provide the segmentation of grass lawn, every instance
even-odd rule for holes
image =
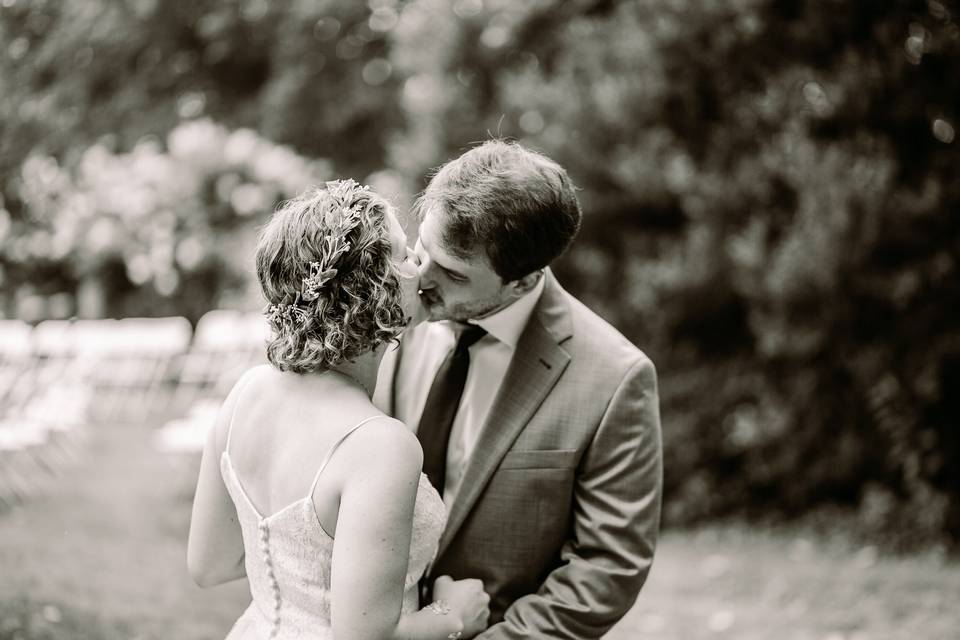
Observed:
[[[205,591],[194,586],[185,572],[185,541],[197,461],[162,457],[150,450],[144,426],[99,425],[92,429],[85,462],[63,475],[47,496],[0,516],[0,640],[172,639],[194,640],[222,638],[248,601],[246,583],[240,582]],[[853,547],[840,540],[826,542],[792,531],[764,532],[738,527],[717,528],[664,535],[651,576],[635,608],[608,636],[608,640],[649,639],[678,640],[718,639],[757,640],[955,640],[960,637],[960,564],[933,553],[886,558],[873,547]]]

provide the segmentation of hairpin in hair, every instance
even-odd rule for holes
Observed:
[[[310,275],[302,280],[301,296],[302,300],[310,302],[318,298],[324,285],[332,279],[339,272],[334,268],[323,270],[320,262],[310,262]]]
[[[309,317],[307,310],[294,304],[282,304],[269,305],[265,311],[268,319],[272,324],[292,329],[300,326],[306,323]]]
[[[327,193],[334,201],[325,212],[323,218],[326,233],[322,240],[320,248],[320,259],[309,263],[308,276],[302,279],[301,287],[292,304],[281,303],[268,306],[264,311],[268,318],[274,325],[292,328],[305,324],[309,318],[310,311],[299,304],[313,302],[319,298],[323,289],[338,273],[337,264],[342,256],[350,250],[351,245],[347,238],[348,234],[360,224],[363,204],[350,205],[357,192],[369,191],[369,187],[358,184],[351,179],[326,182]]]
[[[357,190],[366,191],[367,187],[358,185],[352,180],[347,180],[326,182],[328,193],[338,201],[325,212],[324,221],[328,233],[323,238],[320,249],[321,253],[319,261],[309,262],[309,275],[303,279],[300,293],[303,300],[309,302],[317,299],[324,286],[339,272],[335,265],[339,260],[352,246],[346,239],[349,233],[360,224],[362,205],[358,204],[351,206],[349,203]]]
[[[368,191],[371,189],[366,185],[361,185],[351,178],[328,181],[325,184],[328,193],[342,202],[350,198],[358,191]]]

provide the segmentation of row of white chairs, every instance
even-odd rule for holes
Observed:
[[[204,425],[212,421],[210,407],[217,405],[244,370],[262,360],[268,325],[261,314],[222,310],[205,313],[194,330],[185,318],[136,318],[42,322],[34,327],[20,321],[0,319],[0,509],[29,500],[65,469],[81,458],[88,425],[100,422],[148,423],[170,421],[174,425],[157,430],[151,439],[163,451],[192,451],[203,444],[198,426],[188,433],[183,425]]]
[[[178,354],[189,348],[216,351],[261,347],[268,336],[268,326],[261,313],[224,310],[211,310],[201,317],[194,331],[185,317],[72,320],[46,320],[33,327],[24,321],[0,318],[0,358],[50,355],[94,353],[133,353]]]
[[[190,454],[202,450],[208,430],[213,424],[222,401],[243,372],[251,366],[265,361],[264,347],[269,331],[263,316],[258,314],[238,315],[228,311],[211,311],[202,317],[197,326],[195,341],[201,348],[192,349],[182,361],[178,373],[176,406],[188,406],[185,416],[182,411],[154,432],[152,439],[153,448],[168,454]]]

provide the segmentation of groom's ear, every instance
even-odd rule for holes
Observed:
[[[537,270],[517,280],[512,283],[513,292],[518,295],[523,295],[532,290],[536,286],[543,274],[543,270]]]

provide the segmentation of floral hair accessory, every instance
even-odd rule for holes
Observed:
[[[328,282],[337,274],[337,269],[333,268],[323,270],[320,262],[310,262],[310,275],[303,279],[303,285],[301,289],[301,298],[306,301],[312,301],[318,298],[323,287]]]
[[[268,319],[273,324],[291,329],[304,324],[308,318],[307,310],[294,304],[277,304],[273,305],[269,305],[265,311]]]
[[[333,196],[335,203],[324,213],[324,221],[328,234],[323,238],[320,260],[309,262],[309,276],[303,279],[300,296],[305,301],[310,302],[318,298],[323,287],[338,274],[336,265],[339,260],[352,246],[346,239],[348,234],[359,225],[362,205],[349,205],[356,191],[367,191],[368,187],[359,185],[351,179],[326,182],[328,193]]]
[[[351,204],[358,192],[369,191],[369,187],[357,183],[351,179],[326,182],[326,190],[332,201],[325,208],[323,215],[323,223],[326,233],[322,239],[319,260],[310,262],[308,268],[308,276],[302,279],[302,285],[292,304],[281,303],[268,306],[264,311],[269,321],[277,326],[293,329],[306,323],[309,319],[312,310],[300,303],[311,303],[319,298],[323,289],[338,273],[337,263],[351,249],[351,243],[346,239],[350,232],[360,224],[363,204]]]

